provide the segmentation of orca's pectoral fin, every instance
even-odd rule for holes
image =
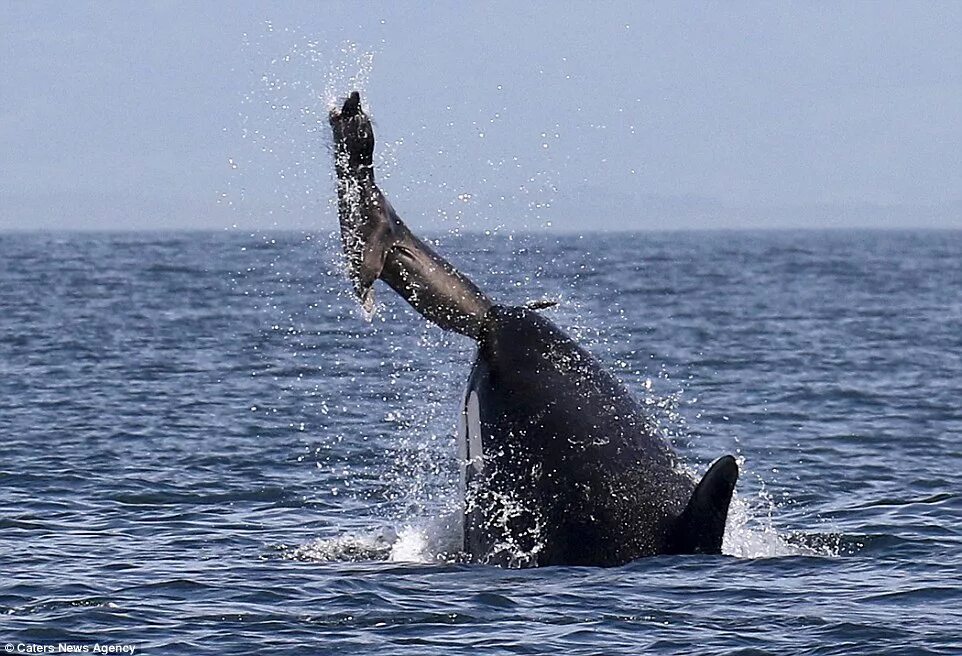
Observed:
[[[720,554],[730,503],[739,472],[737,463],[732,455],[727,455],[714,462],[696,487],[685,509],[677,520],[672,537],[672,553]]]

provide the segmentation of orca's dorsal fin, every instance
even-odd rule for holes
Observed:
[[[726,455],[714,462],[695,488],[685,509],[678,519],[672,537],[672,552],[677,553],[720,554],[730,502],[739,473],[738,466],[733,456]]]

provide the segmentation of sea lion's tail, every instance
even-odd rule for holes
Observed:
[[[344,102],[340,110],[332,110],[329,117],[334,139],[339,213],[342,241],[354,289],[362,303],[370,309],[373,302],[373,282],[380,278],[392,288],[427,319],[442,327],[476,339],[491,303],[487,296],[465,276],[413,234],[401,220],[374,181],[373,161],[374,135],[370,120],[361,107],[359,92],[354,91]]]

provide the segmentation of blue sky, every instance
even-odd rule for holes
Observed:
[[[383,184],[400,212],[417,229],[631,229],[825,226],[962,227],[962,5],[946,3],[475,3],[465,8],[452,3],[48,3],[4,1],[0,6],[0,150],[0,229],[288,228],[326,230],[334,228],[329,143],[323,117],[331,97],[359,84],[376,122]]]

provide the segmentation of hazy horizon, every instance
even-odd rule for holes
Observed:
[[[0,119],[0,231],[75,231],[271,229],[323,232],[335,229],[326,109],[334,98],[359,86],[377,129],[380,181],[405,221],[426,232],[503,230],[560,232],[839,228],[962,229],[962,5],[865,3],[834,5],[551,4],[446,6],[333,3],[322,5],[205,4],[3,4],[0,17],[8,28],[0,53],[4,90]]]

